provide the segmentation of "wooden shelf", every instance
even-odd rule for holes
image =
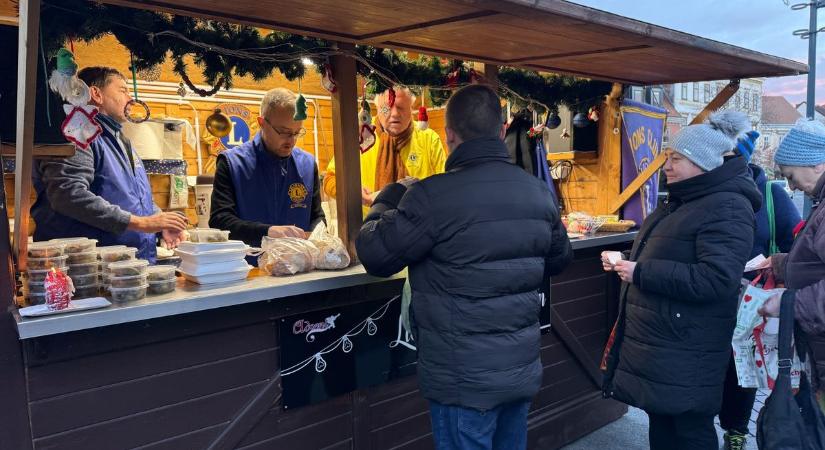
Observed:
[[[67,157],[75,155],[75,146],[71,144],[34,144],[33,156],[34,158],[45,157]],[[0,145],[0,154],[5,157],[14,157],[16,154],[16,149],[14,145],[4,143]]]
[[[573,160],[571,161],[597,161],[599,158],[598,152],[592,152],[572,151],[570,152],[548,153],[547,157],[547,161]]]

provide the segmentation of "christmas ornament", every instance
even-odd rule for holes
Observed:
[[[483,77],[474,69],[470,69],[469,74],[470,83],[473,84],[478,84],[483,82]]]
[[[375,127],[371,123],[369,104],[364,96],[361,103],[361,109],[358,116],[360,125],[359,136],[359,144],[361,153],[364,153],[374,146],[376,140]]]
[[[295,112],[293,118],[293,120],[297,121],[301,121],[307,119],[307,106],[305,97],[301,94],[299,94],[296,100],[295,108]]]
[[[428,120],[428,116],[427,109],[425,106],[419,107],[417,118],[419,130],[425,130],[429,128]]]
[[[102,133],[102,129],[95,119],[98,112],[97,108],[88,104],[90,97],[90,91],[88,86],[76,76],[77,66],[74,60],[74,56],[68,49],[62,48],[56,54],[56,68],[52,73],[49,79],[49,85],[51,90],[57,93],[70,104],[64,106],[66,117],[61,126],[61,131],[66,139],[82,149],[87,149],[94,139]]]
[[[587,117],[584,113],[577,113],[573,118],[573,125],[578,128],[583,128],[588,126],[589,125],[589,121]]]
[[[176,91],[179,96],[183,98],[184,97],[186,96],[188,92],[183,82],[180,82],[177,91]]]
[[[570,139],[571,136],[567,128],[564,128],[560,136],[561,138],[566,139]]]
[[[396,98],[396,93],[393,88],[389,88],[387,91],[387,105],[390,109],[394,106]]]
[[[321,81],[322,86],[330,93],[335,93],[337,89],[337,84],[334,79],[332,75],[332,71],[330,63],[325,63],[323,67],[324,71]]]
[[[53,268],[52,271],[46,275],[44,282],[45,294],[45,302],[49,310],[62,310],[68,308],[72,296],[74,292],[74,287],[71,278],[61,271]]]
[[[228,135],[232,129],[232,123],[228,116],[222,113],[220,109],[216,108],[212,114],[206,119],[205,126],[208,132],[219,139]]]
[[[124,108],[124,114],[127,120],[132,123],[140,123],[144,122],[150,118],[150,110],[148,105],[143,100],[133,99],[126,104]]]
[[[549,129],[554,129],[558,128],[561,124],[561,118],[555,113],[549,113],[545,123],[545,127]]]
[[[540,125],[532,127],[531,127],[529,131],[528,132],[528,137],[532,139],[542,135],[542,134],[544,130],[544,125]]]
[[[455,88],[458,84],[459,78],[459,68],[455,68],[452,72],[448,73],[446,79],[446,85],[451,88]]]
[[[587,118],[593,122],[597,122],[599,119],[598,109],[595,107],[591,107],[588,112]]]

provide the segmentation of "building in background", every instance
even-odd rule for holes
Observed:
[[[814,109],[814,118],[820,122],[825,123],[825,104],[821,105],[816,105]],[[796,105],[796,109],[803,117],[806,115],[807,101],[803,101]]]
[[[791,103],[781,96],[763,96],[762,120],[758,131],[762,134],[753,156],[753,162],[765,169],[769,178],[773,178],[774,167],[773,158],[779,143],[789,131],[799,118],[803,117]]]

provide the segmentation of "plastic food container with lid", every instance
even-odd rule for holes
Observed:
[[[66,248],[64,244],[58,242],[43,241],[39,242],[33,242],[28,245],[27,253],[29,258],[46,258],[64,256]]]
[[[147,274],[142,274],[140,275],[115,277],[115,276],[110,277],[108,281],[108,285],[112,288],[117,288],[138,287],[147,284]]]
[[[109,290],[113,301],[118,303],[139,300],[144,299],[148,289],[148,284],[143,284],[145,285],[135,287],[121,288],[110,287]]]
[[[45,293],[45,282],[34,282],[28,281],[24,288],[25,292],[32,293],[36,293],[40,294]]]
[[[110,279],[117,277],[124,277],[142,275],[146,274],[149,263],[145,260],[127,260],[129,261],[124,261],[109,263],[107,271]]]
[[[64,256],[49,257],[43,258],[28,258],[28,269],[33,270],[46,270],[59,267],[65,267],[68,256],[64,254]]]
[[[80,237],[76,238],[68,238],[54,239],[49,242],[60,243],[65,245],[65,252],[69,254],[76,253],[81,253],[94,251],[98,241],[94,239]]]
[[[188,230],[189,235],[189,239],[191,242],[204,243],[225,242],[229,240],[230,231],[208,228],[201,228],[199,229],[194,229]]]
[[[122,261],[134,260],[137,252],[137,248],[127,247],[121,248],[109,248],[98,252],[101,260],[105,262],[110,263]]]
[[[161,281],[148,281],[148,294],[152,295],[156,295],[165,294],[173,291],[176,289],[177,281],[175,278]]]
[[[68,274],[71,278],[77,275],[86,275],[95,274],[100,271],[100,264],[96,261],[90,263],[74,264],[68,268]]]
[[[68,254],[68,263],[69,265],[94,263],[97,262],[98,256],[97,252],[92,251],[90,252],[72,253]]]
[[[44,282],[46,277],[53,269],[37,270],[31,270],[31,269],[27,271],[27,280],[31,282]],[[53,268],[62,272],[67,273],[67,266],[61,266]]]
[[[162,281],[175,280],[175,274],[176,266],[156,265],[157,266],[152,266],[147,269],[148,281],[152,282],[153,281],[157,282]]]
[[[84,286],[94,284],[98,284],[100,280],[99,273],[95,272],[90,274],[80,275],[68,275],[72,279],[73,285],[78,286]]]
[[[30,292],[27,296],[29,304],[34,305],[40,305],[45,304],[45,293],[32,293]]]
[[[97,282],[92,284],[83,286],[75,286],[75,291],[72,298],[75,299],[86,298],[91,297],[95,297],[99,296],[100,292],[100,286]]]

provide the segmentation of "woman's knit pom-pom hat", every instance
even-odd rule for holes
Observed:
[[[780,165],[791,166],[810,167],[825,163],[825,124],[815,120],[803,118],[798,120],[781,142],[774,157],[775,162]]]
[[[710,115],[706,122],[698,125],[692,125],[685,128],[674,137],[668,147],[687,158],[705,171],[709,171],[721,166],[724,162],[723,155],[733,150],[736,146],[738,137],[751,129],[751,124],[747,115],[737,111],[722,111]]]

